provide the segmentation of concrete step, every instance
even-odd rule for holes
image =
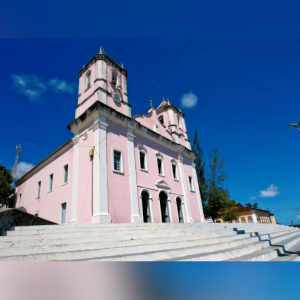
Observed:
[[[286,230],[282,229],[282,230],[273,231],[269,231],[257,232],[253,234],[254,233],[250,233],[252,237],[253,236],[259,236],[261,240],[265,240],[274,237],[279,236],[284,234],[288,234],[291,233],[296,232],[300,233],[300,231],[290,230],[291,229]]]
[[[157,228],[141,229],[129,228],[131,229],[125,230],[105,231],[94,229],[89,230],[85,231],[79,231],[75,230],[70,232],[44,233],[42,232],[40,233],[12,235],[4,236],[0,238],[0,244],[2,240],[3,242],[10,241],[33,240],[65,238],[74,237],[81,238],[88,236],[105,236],[109,238],[114,237],[121,236],[129,234],[139,234],[141,235],[150,233],[155,234],[163,233],[167,235],[169,234],[176,235],[180,235],[183,233],[188,235],[191,234],[196,234],[203,237],[209,235],[214,236],[225,235],[229,234],[236,235],[237,233],[233,231],[227,230],[200,230],[197,228],[180,228],[176,229],[172,228],[158,229]]]
[[[11,238],[8,240],[0,239],[0,249],[11,248],[29,247],[31,246],[35,247],[51,245],[69,244],[84,243],[94,242],[121,241],[143,239],[165,238],[182,236],[191,237],[191,238],[196,237],[197,239],[214,238],[226,237],[233,236],[237,236],[236,232],[232,231],[211,231],[207,233],[206,232],[192,231],[188,233],[184,232],[185,233],[175,231],[173,232],[168,232],[150,233],[146,231],[142,233],[136,233],[126,232],[125,234],[108,236],[99,234],[92,233],[88,233],[84,236],[77,236],[73,237],[69,236],[61,238],[50,238],[46,236],[42,236],[37,239],[29,236],[25,241],[23,236],[22,239],[17,239],[14,237],[12,241]]]
[[[37,254],[42,253],[49,253],[90,250],[109,249],[124,247],[129,247],[152,246],[156,247],[161,244],[168,244],[169,249],[180,247],[193,247],[203,245],[210,245],[237,240],[241,240],[250,237],[250,235],[244,237],[240,235],[216,238],[202,239],[198,240],[197,236],[190,235],[192,236],[167,237],[161,238],[143,239],[108,242],[101,241],[99,242],[95,241],[88,243],[84,243],[77,241],[77,243],[71,244],[64,244],[66,243],[51,245],[40,245],[39,247],[33,246],[19,248],[11,247],[10,248],[0,249],[0,257],[10,256],[25,255]]]
[[[290,254],[292,255],[285,255],[279,256],[275,258],[270,260],[271,261],[286,261],[284,262],[289,261],[300,261],[300,255],[294,254]]]
[[[167,225],[163,226],[132,226],[118,226],[120,227],[114,226],[95,226],[81,226],[80,227],[74,226],[63,226],[57,227],[51,226],[41,229],[28,229],[9,231],[5,232],[5,236],[15,236],[39,234],[65,233],[94,231],[109,232],[109,233],[116,232],[132,230],[148,230],[152,231],[171,230],[204,230],[208,231],[217,229],[213,226],[192,226],[188,225],[170,226]],[[217,230],[228,230],[223,228],[218,228]]]
[[[0,261],[34,261],[73,260],[80,260],[103,259],[113,260],[113,258],[127,256],[130,261],[132,257],[137,254],[141,254],[145,258],[142,260],[149,260],[149,254],[155,254],[160,258],[160,254],[171,253],[175,257],[181,256],[184,253],[196,253],[208,251],[215,251],[220,248],[224,249],[246,244],[259,240],[257,237],[248,237],[250,238],[236,240],[227,242],[209,245],[203,245],[201,240],[192,242],[188,244],[188,248],[186,242],[169,243],[154,245],[131,246],[119,248],[112,248],[92,250],[72,251],[53,253],[52,252],[27,255],[6,256],[0,257]]]
[[[215,253],[220,252],[220,249],[225,252],[233,248],[246,245],[246,248],[253,243],[259,243],[263,244],[265,242],[259,242],[257,238],[253,237],[242,239],[237,241],[225,242],[217,244],[211,245],[204,245],[201,247],[188,248],[176,249],[178,250],[159,251],[143,253],[139,253],[122,255],[118,255],[114,257],[99,257],[91,260],[112,261],[170,261],[187,260],[207,254]]]
[[[300,242],[300,236],[298,233],[298,236],[289,237],[285,236],[285,239],[281,239],[280,242],[276,240],[278,238],[270,239],[269,241],[265,241],[270,243],[269,247],[260,250],[253,253],[242,256],[237,259],[236,258],[230,259],[228,260],[234,261],[238,260],[239,261],[268,261],[273,260],[281,256],[281,255],[285,256],[288,254],[287,252],[290,247],[295,244]],[[277,243],[279,245],[274,245]]]

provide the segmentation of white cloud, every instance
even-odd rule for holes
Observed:
[[[67,80],[54,79],[50,79],[48,83],[50,87],[52,87],[55,92],[64,92],[73,93],[77,87],[76,84],[77,83],[69,83],[65,81]]]
[[[278,187],[273,185],[272,183],[266,190],[262,191],[260,191],[260,193],[259,197],[267,198],[270,197],[275,197],[279,194],[278,189]]]
[[[191,92],[187,94],[184,94],[181,99],[181,105],[182,107],[191,108],[195,106],[196,106],[196,105],[198,101],[198,97],[194,94]]]
[[[252,197],[251,196],[249,200],[254,200],[258,197],[253,196]]]
[[[37,76],[33,75],[17,75],[13,74],[11,76],[13,80],[13,85],[16,90],[21,94],[27,96],[32,103],[39,103],[43,102],[40,99],[42,93],[46,90],[46,86]]]
[[[29,163],[23,162],[19,162],[17,166],[17,170],[16,179],[18,179],[28,172],[29,171],[34,167],[34,165]]]
[[[300,215],[299,215],[296,217],[295,224],[299,224],[300,222]]]

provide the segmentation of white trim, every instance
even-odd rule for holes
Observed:
[[[135,135],[134,137],[133,132],[130,128],[127,131],[128,143],[127,141],[128,148],[128,152],[129,174],[130,183],[131,207],[131,211],[132,213],[131,218],[131,222],[134,223],[142,223],[142,219],[140,215],[139,205],[138,194],[137,185],[136,164],[135,152],[134,141]]]
[[[196,166],[193,162],[192,166],[193,174],[196,186],[195,190],[196,190],[197,197],[198,203],[200,214],[201,219],[201,223],[205,223],[206,221],[204,215],[203,209],[201,195],[198,180],[196,172]]]
[[[94,120],[93,128],[94,132],[94,146],[95,154],[93,158],[93,210],[92,223],[111,223],[111,217],[109,213],[108,190],[107,157],[107,127],[106,118],[101,116],[96,117]]]
[[[80,150],[79,143],[79,137],[77,134],[73,139],[74,150],[73,155],[72,177],[72,189],[71,208],[71,219],[69,223],[77,224],[77,201],[78,187],[77,189],[78,183],[78,173],[79,153],[79,148]]]
[[[178,158],[179,158],[180,175],[181,179],[182,187],[184,195],[184,198],[186,202],[186,206],[187,223],[194,223],[194,221],[192,217],[190,207],[188,190],[186,182],[186,180],[183,163],[183,158],[182,154],[179,154]]]

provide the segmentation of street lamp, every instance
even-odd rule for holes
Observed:
[[[300,132],[300,122],[297,124],[293,124],[291,123],[287,126],[293,127],[297,127],[299,132]]]

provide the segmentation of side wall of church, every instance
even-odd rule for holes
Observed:
[[[60,223],[61,213],[61,203],[67,202],[67,208],[66,221],[69,222],[71,214],[72,180],[73,168],[73,155],[74,149],[71,147],[64,151],[57,157],[54,159],[50,158],[46,165],[42,169],[35,173],[24,182],[17,187],[17,200],[16,207],[22,206],[25,207],[28,213],[33,214],[38,213],[38,216],[53,222]],[[63,184],[63,167],[68,163],[68,182]],[[49,175],[53,173],[53,186],[52,191],[49,191]],[[37,197],[38,182],[41,181],[40,198]],[[20,205],[18,202],[19,194],[22,194]]]

